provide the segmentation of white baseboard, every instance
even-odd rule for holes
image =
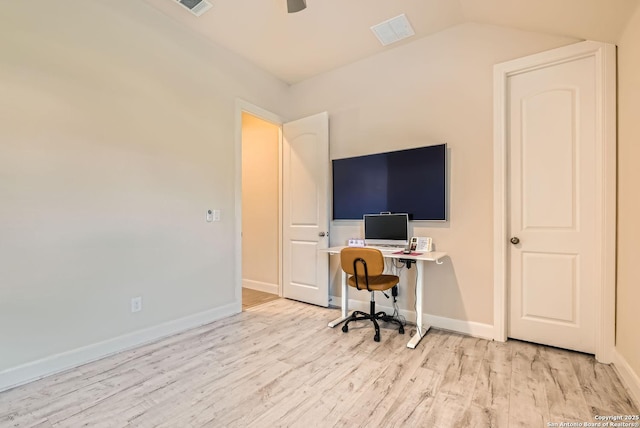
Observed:
[[[494,329],[493,325],[476,322],[448,318],[426,314],[424,314],[423,317],[425,323],[437,328],[455,332],[475,337],[489,340],[493,340]]]
[[[130,349],[218,320],[240,312],[242,303],[235,302],[230,304],[175,320],[93,344],[51,356],[12,368],[0,372],[0,392],[36,380]]]
[[[465,321],[427,314],[423,314],[423,322],[435,328],[446,330],[467,335],[486,339],[493,340],[494,330],[494,326],[492,325],[469,321]],[[348,299],[349,310],[357,310],[369,313],[369,302],[360,300]],[[413,310],[400,309],[400,314],[409,322],[415,323],[416,319],[416,314]],[[376,308],[389,314],[394,312],[393,307],[382,305],[376,302]],[[330,296],[330,302],[332,306],[341,307],[341,297]]]
[[[613,366],[617,373],[629,391],[635,402],[636,407],[640,408],[640,378],[638,374],[634,372],[634,371],[623,356],[615,348],[612,353]]]
[[[242,281],[242,287],[250,289],[269,293],[278,295],[278,284],[275,284],[257,281],[244,279]]]

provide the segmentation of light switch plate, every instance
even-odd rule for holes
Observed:
[[[141,311],[142,309],[142,298],[143,297],[139,296],[131,299],[131,311],[132,313]]]

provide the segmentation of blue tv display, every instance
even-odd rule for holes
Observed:
[[[333,160],[333,219],[362,219],[364,214],[372,214],[384,212],[399,213],[408,213],[411,220],[446,220],[446,144],[438,145],[355,157]]]

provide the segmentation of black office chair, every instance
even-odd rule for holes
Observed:
[[[399,283],[399,276],[393,275],[383,274],[384,268],[384,259],[382,254],[379,250],[371,248],[353,247],[349,247],[341,250],[340,256],[342,269],[349,275],[348,281],[348,285],[359,290],[366,290],[370,292],[370,313],[355,311],[346,319],[342,329],[343,332],[348,332],[348,325],[351,321],[360,320],[372,320],[375,330],[374,341],[380,342],[380,329],[377,320],[398,324],[400,334],[404,334],[404,327],[401,321],[389,315],[382,311],[376,313],[374,291],[385,291],[391,289]]]

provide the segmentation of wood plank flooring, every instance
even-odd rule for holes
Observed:
[[[412,328],[404,335],[383,327],[381,343],[373,342],[373,329],[366,322],[352,323],[348,333],[326,327],[327,322],[337,317],[338,311],[281,299],[248,309],[241,314],[29,384],[0,393],[0,427],[419,427],[547,427],[549,423],[596,422],[594,415],[620,415],[640,413],[610,366],[597,363],[592,356],[515,341],[499,343],[432,329],[414,351],[405,347]]]
[[[249,308],[266,303],[273,300],[279,299],[279,296],[275,294],[264,292],[243,287],[242,290],[242,311],[246,310]]]

